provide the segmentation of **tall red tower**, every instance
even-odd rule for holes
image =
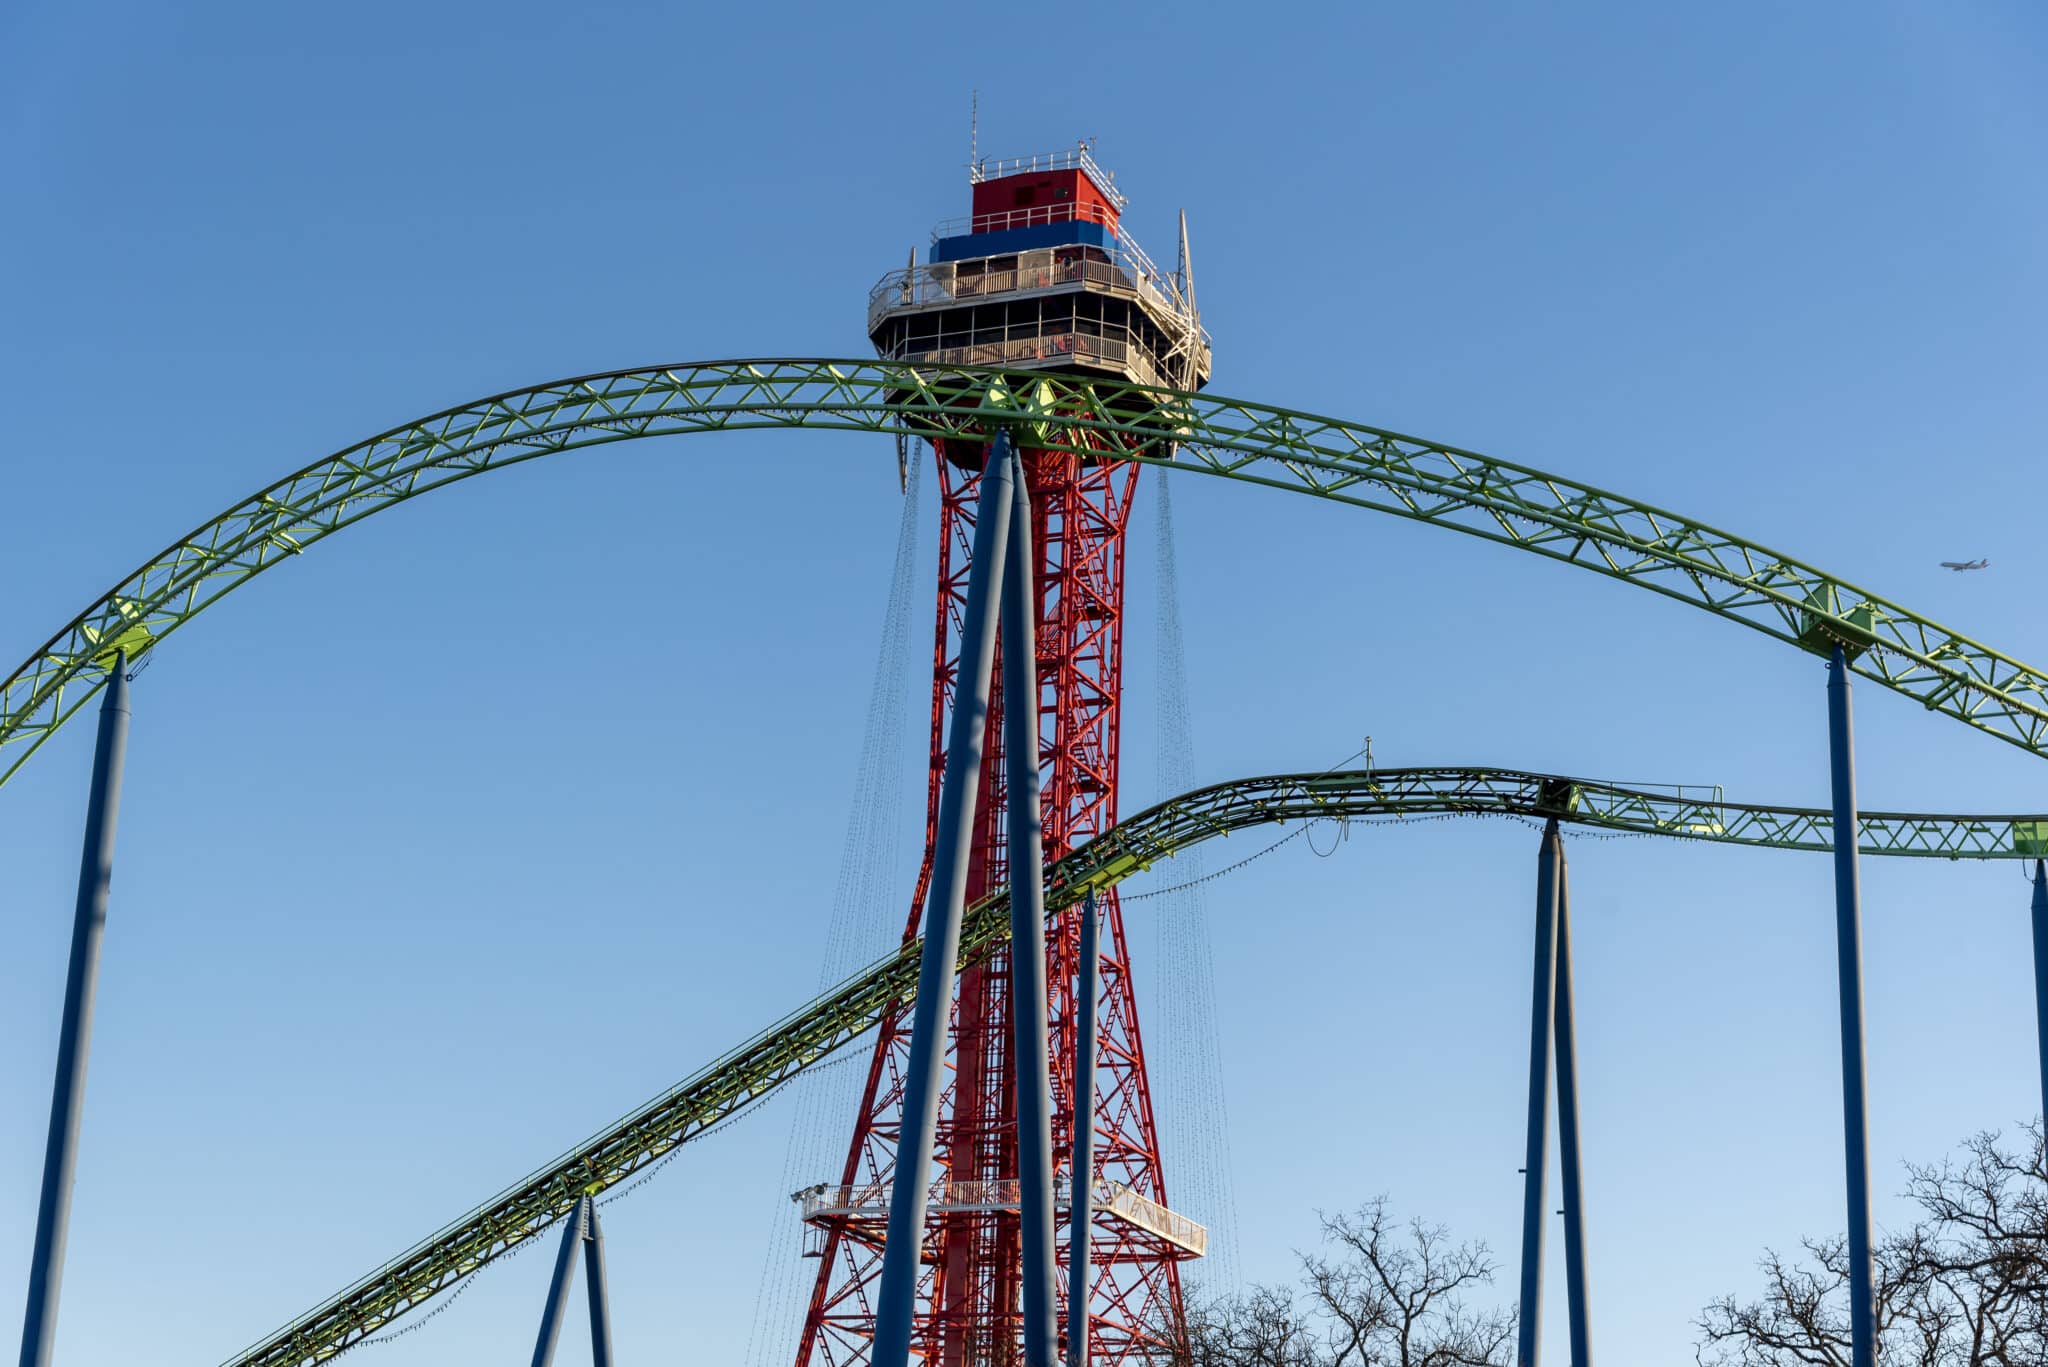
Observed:
[[[971,167],[972,216],[938,228],[924,262],[886,275],[869,296],[868,331],[883,358],[936,365],[1001,365],[1192,390],[1208,380],[1209,353],[1183,269],[1170,277],[1157,269],[1120,225],[1125,199],[1086,149]],[[1117,821],[1125,534],[1139,468],[1107,440],[1090,438],[1094,455],[1026,448],[1022,453],[1032,507],[1045,858],[1055,860]],[[913,1348],[933,1367],[1007,1367],[1020,1359],[1019,1228],[1008,953],[962,975],[953,1011]],[[1090,1362],[1119,1365],[1164,1358],[1180,1301],[1179,1263],[1203,1253],[1207,1232],[1169,1207],[1121,911],[1112,891],[1103,904],[1099,1062],[1092,1106],[1096,1153],[1090,1299]],[[881,1027],[839,1180],[799,1193],[817,1267],[795,1367],[847,1367],[868,1362],[901,1109],[910,1028],[907,1013]],[[930,873],[983,447],[937,443],[940,537],[925,853],[904,937],[918,934]],[[1064,913],[1047,930],[1056,1184],[1063,1211],[1070,1191],[1079,922]],[[968,884],[969,901],[1007,884],[1000,691],[991,710]],[[1064,1334],[1068,1288],[1062,1284],[1060,1320]]]

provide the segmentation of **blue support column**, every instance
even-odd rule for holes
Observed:
[[[588,1306],[592,1346],[591,1367],[613,1367],[612,1335],[608,1301],[608,1289],[602,1231],[594,1200],[589,1202],[588,1225],[584,1235],[584,1251]]]
[[[1554,1029],[1567,1284],[1567,1300],[1572,1367],[1592,1367],[1585,1244],[1577,1083],[1568,865],[1559,844],[1555,931],[1556,951]]]
[[[2044,861],[2037,858],[2032,899],[2032,920],[2037,1026],[2037,1059],[2040,1070],[2044,1123],[2048,1123],[2048,867],[2044,867]]]
[[[1087,1367],[1089,1360],[1089,1311],[1092,1289],[1089,1260],[1094,1166],[1094,1102],[1100,979],[1100,914],[1093,891],[1085,895],[1079,947],[1079,996],[1072,1125],[1073,1140],[1068,1291],[1068,1367]]]
[[[996,632],[992,598],[1000,589],[1010,530],[1014,478],[1007,434],[996,435],[983,470],[960,638],[960,658],[934,842],[934,864],[924,925],[918,993],[916,997],[870,1367],[907,1367],[949,1022],[985,734]]]
[[[1556,917],[1562,848],[1556,819],[1547,822],[1539,851],[1530,1041],[1522,1251],[1517,1360],[1519,1367],[1537,1367],[1540,1351],[1542,1261],[1544,1240],[1551,1032],[1553,1023],[1556,959]]]
[[[550,1367],[556,1348],[572,1285],[576,1258],[590,1213],[590,1202],[587,1196],[580,1199],[566,1222],[530,1367]]]
[[[1020,1198],[1020,1287],[1025,1367],[1055,1367],[1057,1332],[1057,1257],[1055,1247],[1041,806],[1039,695],[1035,662],[1036,602],[1030,501],[1020,457],[1011,455],[1015,484],[1001,598],[1004,722],[1010,886],[1012,1058]]]
[[[52,1361],[91,1033],[97,974],[108,906],[118,810],[130,716],[126,655],[117,653],[101,707],[91,783],[42,1182],[19,1361],[22,1367],[48,1367]]]
[[[1858,849],[1860,830],[1855,796],[1852,699],[1845,651],[1837,644],[1830,659],[1828,683],[1833,852],[1836,892],[1839,1010],[1841,1046],[1853,1367],[1875,1367],[1876,1328],[1870,1212]]]

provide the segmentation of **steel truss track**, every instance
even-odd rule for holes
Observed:
[[[1032,423],[1036,447],[1093,452],[1105,433],[1132,458],[1302,492],[1458,530],[1572,564],[1666,595],[1824,655],[1840,640],[1864,676],[2021,747],[2048,756],[2048,676],[1815,567],[1664,510],[1536,470],[1371,427],[1210,395],[977,368],[921,369],[879,361],[766,360],[715,362],[601,374],[507,393],[407,424],[317,462],[237,504],[147,562],[67,625],[0,685],[0,784],[100,688],[116,649],[136,659],[236,587],[347,526],[437,487],[536,457],[635,438],[756,428],[903,431],[967,441],[987,439],[993,423]]]
[[[912,940],[274,1334],[229,1359],[228,1367],[303,1367],[331,1358],[545,1229],[581,1201],[626,1179],[864,1034],[915,997],[921,942]],[[1048,869],[1048,916],[1200,842],[1252,827],[1329,820],[1399,820],[1442,815],[1546,818],[1611,832],[1817,852],[1832,848],[1832,817],[1826,810],[1727,803],[1716,790],[1635,788],[1536,773],[1459,767],[1299,774],[1252,778],[1198,789],[1134,815]],[[1966,859],[2029,858],[2048,851],[2048,816],[1966,816],[1865,812],[1859,845],[1868,854]],[[971,907],[962,929],[961,968],[984,961],[1008,936],[1006,890]]]

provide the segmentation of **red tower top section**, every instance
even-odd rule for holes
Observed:
[[[978,164],[970,170],[973,182],[970,233],[982,233],[1073,221],[1101,224],[1115,234],[1124,202],[1111,177],[1103,172],[1085,148],[1044,156]]]

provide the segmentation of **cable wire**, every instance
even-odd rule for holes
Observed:
[[[1191,877],[1172,886],[1121,899],[1127,902],[1155,900],[1157,1006],[1165,1028],[1149,1040],[1155,1098],[1163,1117],[1160,1127],[1171,1203],[1211,1228],[1208,1256],[1184,1270],[1183,1277],[1233,1291],[1237,1286],[1237,1232],[1210,927],[1203,887],[1251,860],[1243,860],[1211,875],[1202,850],[1185,852]],[[1181,595],[1170,473],[1161,469],[1155,481],[1155,774],[1161,793],[1183,792],[1194,785],[1195,749],[1180,605]]]
[[[912,889],[903,869],[916,869],[916,852],[905,848],[903,814],[906,797],[918,788],[909,768],[917,760],[905,738],[910,701],[916,692],[912,672],[912,631],[925,460],[909,458],[889,585],[827,935],[817,977],[818,992],[827,990],[897,944]],[[837,1180],[866,1075],[861,1069],[808,1070],[799,1079],[781,1181],[771,1199],[773,1212],[743,1363],[750,1367],[785,1367],[792,1357],[816,1263],[801,1256],[802,1226],[790,1216],[787,1193],[817,1180]],[[870,1050],[856,1047],[843,1057],[866,1059]]]

